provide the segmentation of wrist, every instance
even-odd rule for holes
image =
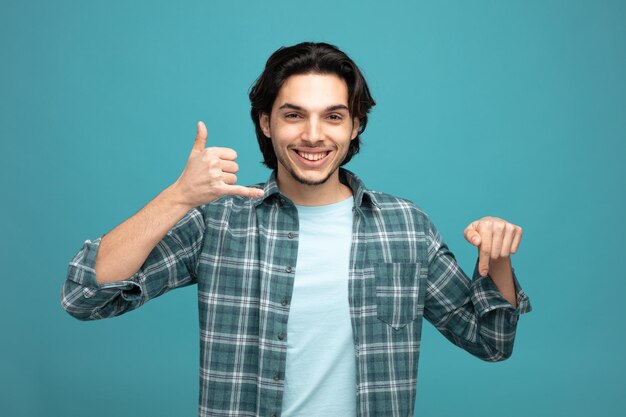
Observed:
[[[195,207],[195,206],[186,200],[183,193],[180,189],[178,181],[164,189],[160,195],[165,204],[166,204],[176,211],[180,211],[186,213]]]
[[[489,271],[491,276],[495,275],[497,276],[508,275],[512,271],[512,267],[510,257],[502,257],[495,259],[490,259],[489,266]]]
[[[492,265],[493,266],[497,267],[510,266],[511,264],[510,256],[505,256],[507,257],[500,257],[496,259],[492,258],[490,260],[490,269]]]
[[[513,278],[512,267],[510,257],[504,257],[490,260],[489,275],[501,294],[513,307],[517,307],[516,290]]]

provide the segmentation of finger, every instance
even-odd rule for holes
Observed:
[[[519,247],[521,240],[523,232],[521,227],[517,226],[516,225],[515,237],[514,235],[511,247],[511,251],[512,253],[516,253]]]
[[[500,257],[500,253],[502,249],[502,246],[504,237],[505,223],[500,221],[493,223],[492,230],[491,258],[496,259]]]
[[[475,246],[479,246],[481,242],[480,234],[476,231],[475,226],[475,222],[473,222],[465,229],[464,234],[465,239],[471,244]]]
[[[237,163],[233,161],[229,160],[220,160],[220,167],[223,172],[235,174],[239,169],[239,167]]]
[[[235,174],[229,173],[223,173],[222,176],[222,180],[225,184],[232,185],[236,184],[237,180],[237,176]]]
[[[237,158],[237,154],[236,151],[230,148],[222,147],[210,147],[212,148],[207,148],[207,151],[220,158],[220,159],[233,161]]]
[[[225,188],[225,194],[233,195],[237,195],[245,197],[255,198],[259,198],[263,196],[263,190],[261,189],[236,185],[226,185]]]
[[[194,151],[201,151],[206,147],[207,135],[207,131],[206,127],[202,121],[199,121],[197,125],[197,132],[193,148]]]
[[[516,229],[514,225],[507,223],[504,235],[501,249],[500,254],[501,257],[509,257],[512,252],[512,244]]]
[[[481,236],[482,242],[479,248],[479,271],[482,277],[488,275],[491,251],[492,241],[491,230],[490,228],[486,230],[481,230]]]

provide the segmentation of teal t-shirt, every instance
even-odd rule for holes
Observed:
[[[356,416],[356,359],[349,311],[348,290],[349,262],[352,239],[353,208],[353,197],[332,205],[311,207],[297,206],[299,219],[299,232],[298,253],[294,286],[287,328],[287,357],[282,417],[343,417]]]

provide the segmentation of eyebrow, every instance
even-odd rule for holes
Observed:
[[[285,103],[278,108],[279,110],[288,109],[300,111],[304,111],[306,110],[302,107],[294,104],[289,103]],[[325,111],[330,112],[328,111],[332,111],[345,110],[349,112],[349,108],[345,105],[341,104],[337,104],[326,107]]]

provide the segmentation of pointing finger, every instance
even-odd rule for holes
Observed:
[[[482,276],[486,276],[489,271],[490,256],[491,256],[492,241],[491,228],[482,231],[481,236],[482,242],[479,248],[479,271]]]
[[[235,150],[230,148],[222,147],[212,147],[210,148],[209,148],[213,154],[220,158],[220,159],[233,161],[237,158],[237,154]]]

